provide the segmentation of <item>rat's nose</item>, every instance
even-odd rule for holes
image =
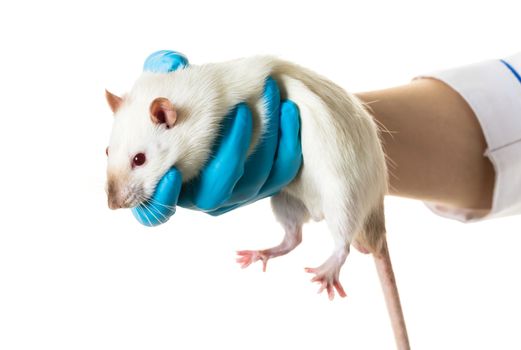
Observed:
[[[122,208],[122,207],[121,203],[117,200],[115,196],[110,196],[109,194],[108,200],[108,204],[109,208],[113,210],[117,209]]]
[[[106,190],[107,188],[108,204],[109,208],[115,210],[123,207],[123,201],[119,193],[118,187],[116,184],[116,182],[111,179],[108,180]]]
[[[130,196],[126,191],[115,190],[112,188],[108,187],[107,196],[108,194],[108,205],[110,209],[130,208],[131,207]]]

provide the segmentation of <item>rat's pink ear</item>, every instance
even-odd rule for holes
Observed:
[[[105,90],[105,93],[107,101],[113,113],[116,113],[117,111],[120,107],[123,101],[123,99],[113,94],[107,90]]]
[[[150,106],[150,116],[152,121],[156,124],[166,124],[167,128],[171,127],[175,124],[177,117],[177,113],[175,108],[171,101],[164,97],[160,97],[153,100]]]

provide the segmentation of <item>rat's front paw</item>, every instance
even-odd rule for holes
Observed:
[[[264,273],[266,271],[267,263],[270,257],[270,256],[262,251],[256,251],[245,250],[241,251],[236,251],[239,256],[236,260],[240,265],[241,263],[241,268],[245,268],[249,266],[251,264],[259,260],[262,260],[263,264],[263,269]]]
[[[316,282],[320,284],[320,288],[317,293],[321,293],[323,290],[327,290],[328,296],[330,300],[333,300],[335,295],[334,288],[340,297],[346,297],[346,294],[342,286],[339,281],[338,273],[331,269],[324,269],[321,267],[317,268],[305,268],[305,271],[309,273],[314,273],[316,276],[311,279],[311,282]]]

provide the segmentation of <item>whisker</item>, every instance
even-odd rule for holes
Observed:
[[[153,217],[156,221],[161,223],[166,222],[169,218],[159,209],[164,208],[170,211],[175,211],[176,206],[172,206],[164,204],[153,198],[146,198],[143,194],[139,194],[135,196],[139,202],[139,206],[142,210],[147,212],[149,214],[145,215],[148,222],[152,227],[150,217]],[[163,218],[161,221],[159,217]]]
[[[155,206],[153,203],[152,206],[157,212],[157,213],[165,220],[160,222],[165,222],[169,219],[165,216],[167,215],[165,215],[156,207]]]
[[[168,209],[173,210],[177,207],[176,206],[168,205],[162,203],[153,198],[152,197],[149,201],[153,204],[156,204],[160,206]]]
[[[144,215],[148,222],[149,226],[152,226],[152,224],[148,216],[146,215]],[[148,210],[146,206],[142,204],[138,204],[140,205],[138,206],[144,210]]]
[[[146,210],[152,215],[157,222],[161,223],[162,221],[159,220],[159,219],[148,206],[145,206]],[[157,208],[153,207],[155,211],[156,210],[157,212]],[[150,221],[149,219],[150,224],[152,225]]]

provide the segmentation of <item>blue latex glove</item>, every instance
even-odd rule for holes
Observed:
[[[291,182],[298,172],[302,162],[302,154],[300,140],[300,125],[298,108],[293,102],[288,100],[281,103],[279,91],[274,79],[268,78],[265,85],[264,98],[267,104],[267,112],[268,120],[266,134],[252,155],[246,158],[252,135],[252,119],[251,112],[245,104],[238,104],[227,117],[222,128],[222,136],[216,144],[213,155],[206,165],[199,177],[181,187],[181,175],[174,167],[161,179],[151,200],[132,210],[137,219],[144,225],[153,226],[166,222],[175,212],[177,202],[182,207],[204,211],[212,215],[218,215],[274,194]],[[160,51],[153,54],[146,60],[144,70],[156,72],[167,72],[188,66],[188,60],[180,54],[172,51]]]
[[[145,203],[139,205],[138,207],[132,208],[132,213],[140,223],[146,226],[156,226],[165,222],[175,213],[175,209],[182,185],[182,178],[181,174],[177,169],[173,167],[163,176],[159,182],[151,199]]]

